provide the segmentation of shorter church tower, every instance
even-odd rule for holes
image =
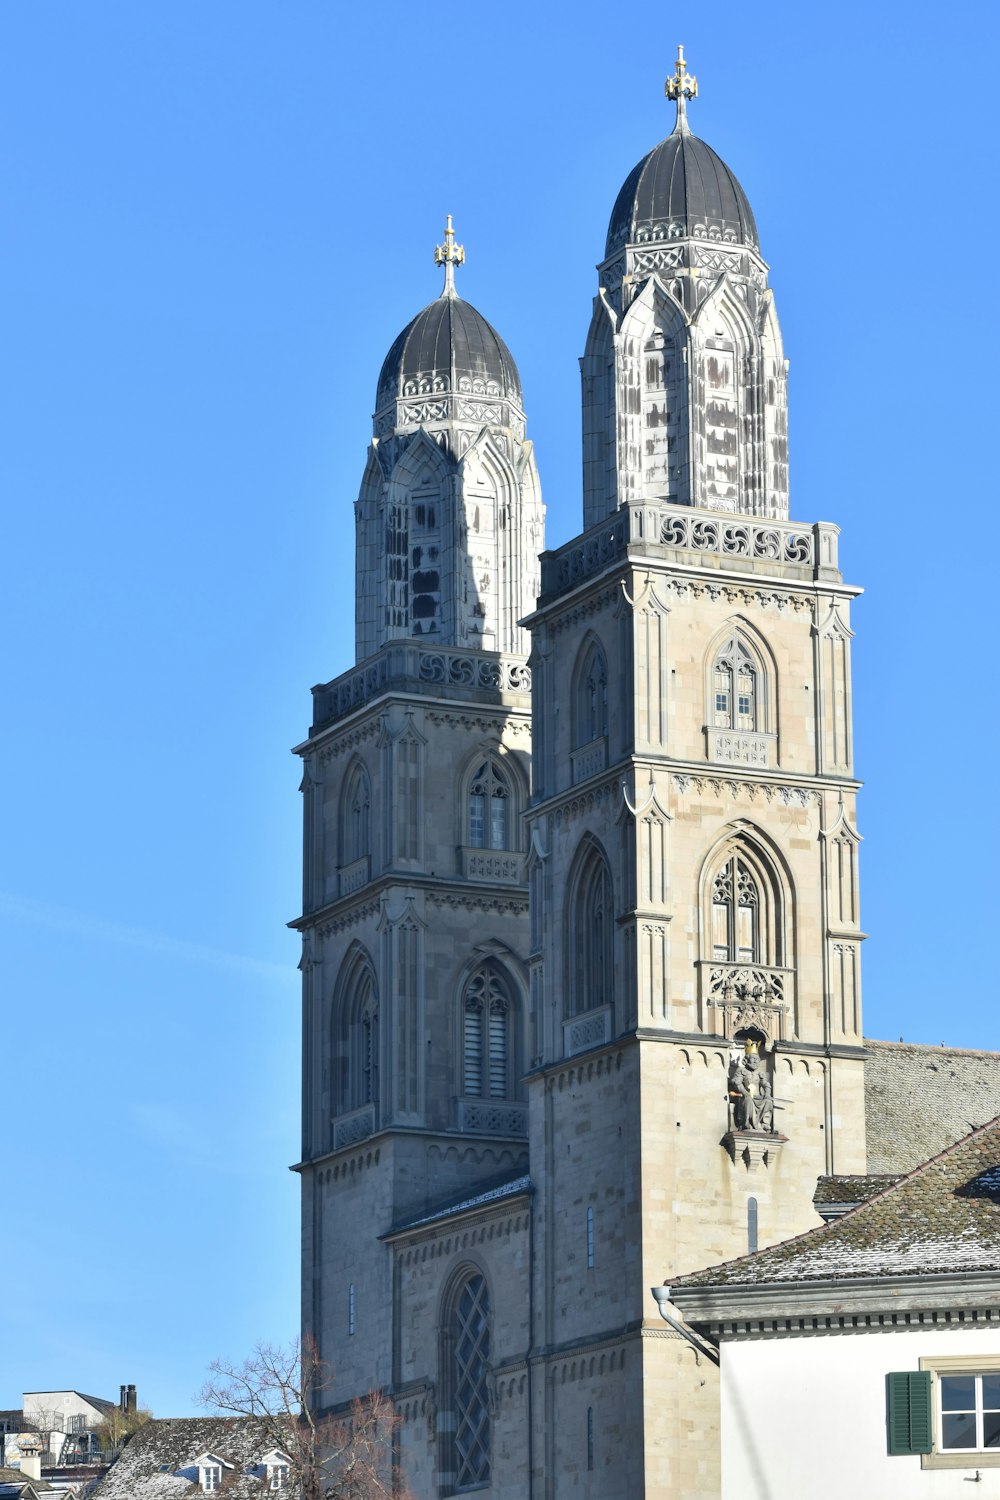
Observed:
[[[406,1390],[405,1351],[393,1252],[383,1240],[433,1202],[473,1195],[527,1170],[526,1039],[528,926],[522,819],[529,793],[530,686],[522,619],[535,604],[544,512],[517,368],[500,335],[455,289],[455,271],[465,258],[449,219],[435,258],[444,271],[444,291],[409,323],[390,348],[378,381],[373,438],[357,504],[357,666],[313,692],[314,722],[302,746],[305,829],[303,935],[303,1329],[336,1372],[336,1385],[321,1398],[337,1406],[374,1387]],[[487,1294],[465,1266],[448,1292],[457,1310]],[[458,1472],[481,1461],[471,1447],[447,1459]]]

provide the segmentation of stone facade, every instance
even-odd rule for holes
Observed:
[[[748,203],[729,173],[717,202],[674,197],[643,172],[650,153],[619,194],[584,364],[585,532],[536,563],[543,516],[516,371],[502,340],[454,293],[452,240],[437,252],[448,268],[445,295],[401,334],[382,369],[372,447],[358,505],[358,666],[316,691],[305,763],[303,1320],[336,1370],[335,1405],[377,1384],[390,1388],[401,1409],[400,1463],[420,1499],[475,1488],[495,1497],[706,1497],[719,1495],[717,1372],[661,1321],[649,1289],[676,1274],[780,1240],[818,1222],[811,1200],[818,1175],[865,1172],[855,771],[851,751],[850,588],[838,571],[836,526],[788,521],[784,355]],[[678,151],[713,154],[686,129],[685,104],[694,84],[678,69]],[[433,491],[434,569],[426,551]]]

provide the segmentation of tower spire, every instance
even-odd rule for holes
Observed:
[[[698,93],[697,79],[688,73],[688,66],[684,57],[684,46],[679,44],[678,49],[675,74],[665,81],[665,94],[668,99],[676,102],[677,110],[675,133],[690,133],[686,115],[686,100],[695,98]]]
[[[443,265],[445,270],[445,280],[442,296],[455,296],[454,270],[456,266],[464,264],[465,258],[464,246],[454,244],[455,236],[452,224],[452,214],[446,216],[446,227],[444,236],[445,244],[435,246],[434,259],[436,265]]]

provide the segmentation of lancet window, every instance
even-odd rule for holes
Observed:
[[[489,961],[474,972],[465,987],[463,998],[463,1095],[467,1098],[505,1099],[510,1097],[513,1088],[512,1065],[512,1009],[510,985],[496,964]]]
[[[715,727],[752,732],[762,728],[761,715],[761,686],[758,666],[744,643],[738,636],[733,636],[717,655],[713,668],[712,685],[713,698],[712,721]]]
[[[574,975],[570,1000],[571,1013],[577,1014],[611,1004],[613,997],[614,950],[613,930],[614,918],[611,876],[605,858],[595,847],[586,856],[573,889],[569,938],[569,970]]]
[[[339,1062],[335,1107],[341,1113],[360,1109],[367,1105],[378,1107],[380,1091],[380,1061],[379,1006],[374,974],[366,958],[358,952],[354,957],[343,984],[339,1006],[338,1050]]]
[[[756,875],[747,863],[734,853],[715,876],[712,889],[712,951],[714,960],[742,963],[761,962],[761,894]]]
[[[512,847],[513,822],[511,788],[509,778],[493,757],[488,757],[477,769],[472,779],[469,795],[469,847],[505,850]]]
[[[453,1425],[445,1490],[453,1493],[488,1484],[491,1473],[491,1430],[489,1388],[491,1349],[491,1310],[489,1293],[485,1278],[473,1270],[466,1275],[452,1295],[446,1335],[447,1374]]]
[[[576,746],[581,746],[606,735],[608,730],[608,673],[606,657],[600,645],[595,641],[591,645],[581,665],[577,681],[575,739]]]
[[[341,812],[342,864],[349,865],[369,854],[371,850],[371,798],[369,778],[363,765],[359,763],[353,767],[345,784]]]

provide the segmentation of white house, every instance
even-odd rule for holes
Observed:
[[[693,1360],[720,1360],[722,1500],[779,1500],[793,1496],[822,1500],[933,1500],[963,1492],[965,1480],[983,1485],[977,1496],[1000,1496],[1000,1117],[985,1125],[834,1220],[772,1248],[677,1279],[654,1293],[668,1322],[693,1344]]]

